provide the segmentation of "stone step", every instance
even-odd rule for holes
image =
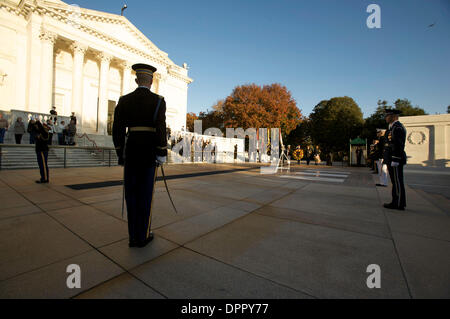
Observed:
[[[117,157],[115,151],[106,150],[104,152],[89,149],[77,148],[66,148],[66,167],[85,167],[108,166],[110,162],[112,166],[117,165]],[[38,167],[36,155],[34,147],[27,146],[21,147],[14,147],[2,146],[2,157],[0,163],[2,169],[34,169]],[[48,158],[48,163],[50,168],[64,167],[64,149],[60,148],[50,148]]]

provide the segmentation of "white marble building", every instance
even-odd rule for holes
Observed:
[[[405,126],[407,133],[405,147],[405,151],[408,157],[408,164],[417,164],[422,166],[441,167],[450,167],[450,114],[444,114],[440,115],[410,116],[404,117],[400,117],[400,121]]]
[[[138,62],[151,64],[158,69],[154,79],[152,91],[165,97],[167,104],[167,123],[174,132],[186,126],[187,97],[188,85],[193,81],[188,76],[187,66],[180,67],[168,58],[168,54],[160,50],[125,17],[118,15],[72,6],[58,0],[0,0],[0,110],[6,111],[17,110],[40,113],[48,113],[52,105],[56,106],[58,114],[66,116],[75,111],[79,123],[79,132],[99,137],[109,135],[115,106],[120,96],[133,91],[136,87],[131,65]]]

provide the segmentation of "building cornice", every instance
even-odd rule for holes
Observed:
[[[187,76],[178,73],[177,69],[183,70],[169,59],[167,53],[160,50],[147,38],[130,22],[125,17],[84,8],[80,8],[81,17],[93,21],[99,21],[109,23],[119,24],[127,28],[127,30],[137,37],[142,44],[147,47],[152,54],[147,53],[143,50],[134,47],[112,36],[102,32],[85,24],[77,20],[77,27],[80,31],[100,39],[134,54],[142,57],[147,60],[162,65],[168,69],[168,75],[183,81],[188,84],[194,81]],[[25,0],[21,8],[13,5],[5,1],[0,1],[0,8],[16,15],[23,16],[25,19],[29,14],[34,12],[40,15],[44,15],[68,24],[70,22],[71,6],[66,4],[61,4],[38,1]]]

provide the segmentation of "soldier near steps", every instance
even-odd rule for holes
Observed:
[[[392,202],[384,205],[385,208],[392,209],[404,210],[406,206],[406,198],[404,182],[403,168],[407,161],[407,157],[405,151],[406,130],[402,124],[398,121],[400,111],[387,109],[385,116],[386,121],[389,125],[389,127],[385,134],[385,141],[383,157],[383,163],[387,165],[392,185]]]
[[[144,247],[154,238],[151,231],[152,203],[157,171],[157,165],[165,162],[167,155],[166,124],[166,104],[163,97],[150,91],[153,79],[153,74],[157,69],[147,64],[136,64],[132,67],[136,74],[136,81],[138,88],[132,93],[121,97],[115,110],[113,126],[113,139],[120,165],[124,165],[124,182],[128,219],[129,247]]]
[[[48,129],[37,119],[31,128],[31,132],[35,139],[35,150],[40,171],[41,179],[35,182],[39,184],[44,184],[49,183],[48,155],[49,149],[48,145],[49,135]]]

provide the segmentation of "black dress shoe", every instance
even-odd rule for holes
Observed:
[[[41,181],[43,180],[36,181],[37,184],[45,184],[50,182],[47,180]]]
[[[154,236],[153,233],[150,233],[147,239],[142,242],[138,243],[137,243],[135,247],[142,248],[144,247],[153,240]]]
[[[392,203],[385,203],[383,206],[388,209],[398,209],[398,206]]]
[[[137,247],[137,242],[133,242],[135,241],[131,242],[130,240],[129,245],[130,249],[132,247]]]
[[[380,184],[376,184],[376,186],[383,187],[387,187],[387,185]]]

